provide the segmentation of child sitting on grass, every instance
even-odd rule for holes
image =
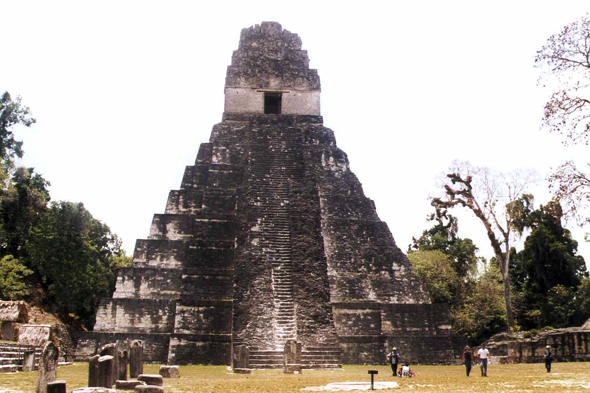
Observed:
[[[405,363],[401,369],[399,370],[398,375],[401,377],[414,377],[415,375],[414,371],[409,368],[409,363]]]

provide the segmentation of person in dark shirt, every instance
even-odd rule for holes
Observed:
[[[397,376],[397,369],[399,361],[399,354],[396,348],[394,347],[393,347],[391,352],[387,355],[387,357],[391,365],[393,376]]]
[[[547,345],[545,350],[544,355],[545,366],[548,373],[551,371],[551,364],[553,360],[553,354],[550,346],[548,345]]]
[[[469,346],[466,346],[462,357],[462,363],[465,365],[466,369],[466,373],[467,377],[469,377],[472,365],[473,357],[472,359],[472,354]]]

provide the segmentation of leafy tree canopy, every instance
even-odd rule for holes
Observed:
[[[478,279],[477,283],[466,295],[461,306],[455,308],[453,313],[455,332],[465,334],[470,345],[477,345],[484,341],[493,335],[506,330],[507,326],[505,305],[504,300],[504,287],[502,283],[502,274],[496,266],[489,265]]]
[[[479,258],[476,255],[478,249],[471,239],[463,239],[457,236],[458,228],[458,222],[457,218],[449,214],[447,210],[437,208],[435,212],[429,216],[428,220],[436,222],[432,228],[423,231],[422,235],[417,239],[413,237],[408,252],[412,250],[429,251],[433,251],[437,250],[443,253],[447,256],[452,267],[458,276],[462,278],[466,277],[476,269]]]
[[[31,270],[26,267],[17,259],[16,259],[11,255],[6,255],[0,262],[0,295],[2,299],[17,300],[21,299],[29,293],[25,282],[25,278],[33,273]]]
[[[75,317],[88,326],[93,324],[95,311],[100,297],[108,297],[114,290],[115,277],[112,268],[113,258],[123,254],[120,242],[116,235],[112,234],[108,226],[93,217],[84,207],[82,203],[61,202],[53,203],[38,225],[31,230],[30,238],[26,245],[27,263],[41,279],[48,294],[53,297],[60,307],[59,312],[63,317]]]
[[[408,257],[412,265],[412,270],[418,277],[431,295],[431,299],[433,303],[444,303],[449,304],[453,303],[460,298],[459,294],[461,285],[459,277],[451,265],[450,258],[444,253],[438,250],[423,251],[419,250],[408,253]]]
[[[0,191],[0,252],[1,256],[12,255],[19,258],[22,250],[29,236],[29,231],[39,221],[46,210],[50,199],[48,188],[49,184],[40,174],[35,173],[33,168],[20,167],[15,170],[8,187]]]
[[[527,227],[531,228],[531,232],[525,241],[524,249],[515,255],[511,262],[511,276],[520,294],[517,302],[519,310],[519,320],[522,326],[529,328],[536,328],[549,325],[559,327],[575,324],[574,318],[577,314],[575,302],[575,293],[583,278],[588,276],[584,259],[577,254],[577,242],[571,238],[570,232],[561,225],[562,209],[558,202],[553,201],[535,210],[530,212],[525,220]]]
[[[21,98],[17,96],[14,101],[7,91],[0,97],[0,160],[6,161],[7,160],[11,161],[15,156],[19,158],[23,156],[22,141],[15,141],[12,130],[15,125],[20,124],[29,127],[37,121],[31,115],[29,108],[21,104]]]

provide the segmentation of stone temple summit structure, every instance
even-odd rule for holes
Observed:
[[[249,348],[251,367],[265,368],[282,366],[283,347],[288,339],[301,343],[303,367],[338,367],[343,363],[385,363],[387,350],[396,345],[406,361],[430,363],[453,361],[460,343],[452,334],[447,306],[432,304],[422,284],[412,272],[409,261],[396,244],[386,224],[379,219],[373,201],[365,196],[360,182],[350,170],[346,154],[337,147],[333,131],[323,126],[320,108],[320,81],[317,71],[309,68],[309,59],[299,36],[283,29],[279,23],[267,22],[242,30],[238,49],[233,54],[225,82],[225,107],[221,124],[214,125],[209,142],[201,145],[194,165],[186,167],[180,188],[170,192],[165,212],[154,216],[148,238],[136,242],[132,267],[119,270],[114,298],[101,300],[94,331],[81,335],[77,350],[80,357],[91,356],[103,344],[126,339],[144,340],[144,360],[172,364],[231,364],[233,348],[242,344]]]

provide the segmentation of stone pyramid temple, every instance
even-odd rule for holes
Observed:
[[[361,183],[350,170],[346,154],[337,147],[334,132],[324,126],[320,111],[320,81],[317,71],[309,68],[309,59],[299,36],[283,29],[279,23],[267,22],[242,30],[238,49],[233,54],[226,78],[223,121],[213,127],[209,143],[202,143],[194,165],[186,167],[180,188],[170,192],[165,212],[154,216],[148,239],[137,240],[131,268],[120,269],[112,299],[102,299],[94,328],[80,337],[77,350],[80,357],[93,355],[101,345],[123,339],[144,339],[146,360],[171,364],[231,364],[232,349],[241,344],[249,347],[251,367],[267,368],[282,365],[282,351],[287,339],[301,342],[303,367],[338,367],[343,363],[385,363],[387,350],[396,345],[406,361],[429,363],[454,361],[459,343],[452,334],[447,307],[430,303],[429,296],[411,269],[409,261],[396,244],[386,224],[378,218],[374,202],[364,195]]]

